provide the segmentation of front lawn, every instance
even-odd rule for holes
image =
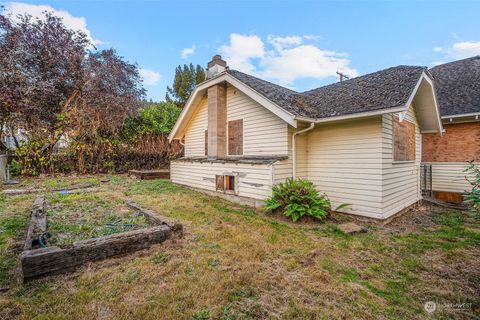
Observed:
[[[0,197],[0,289],[8,287],[8,291],[0,294],[0,319],[267,319],[271,318],[294,319],[375,319],[474,318],[480,311],[480,220],[465,213],[443,210],[437,207],[421,208],[384,227],[371,225],[367,234],[347,235],[338,230],[333,222],[294,224],[279,218],[257,213],[251,209],[199,193],[163,180],[139,181],[122,176],[113,176],[108,183],[99,183],[98,177],[30,180],[22,182],[22,187],[48,188],[72,185],[86,181],[95,182],[98,192],[60,195],[53,193],[47,195],[51,217],[50,230],[63,235],[57,238],[58,242],[76,240],[75,230],[81,226],[82,233],[94,236],[104,233],[106,225],[122,216],[124,198],[130,198],[144,207],[160,211],[184,224],[185,234],[182,239],[173,239],[144,251],[123,257],[85,265],[73,273],[48,277],[20,284],[17,277],[18,255],[23,246],[30,208],[36,194]],[[434,301],[438,308],[430,315],[425,312],[424,303]]]

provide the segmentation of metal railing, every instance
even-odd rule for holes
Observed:
[[[423,196],[432,196],[432,165],[430,164],[421,164],[420,167],[420,184],[422,195]]]

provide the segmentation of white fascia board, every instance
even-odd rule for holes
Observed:
[[[411,105],[416,94],[421,84],[421,83],[425,76],[426,77],[424,72],[422,72],[422,74],[418,80],[414,88],[405,105],[408,106],[410,106]]]
[[[192,106],[192,104],[199,92],[198,88],[195,88],[192,94],[187,101],[187,102],[180,115],[170,133],[168,137],[169,142],[173,142],[171,141],[175,139],[179,139],[182,137],[176,137],[178,131],[182,124],[184,123],[186,115],[188,114]]]
[[[182,126],[185,120],[185,118],[188,114],[199,92],[219,83],[226,82],[237,88],[258,103],[270,111],[295,128],[297,127],[297,122],[294,115],[280,107],[253,89],[227,73],[223,73],[223,74],[199,84],[194,90],[181,113],[168,138],[170,142],[175,139],[179,139],[182,137],[178,137],[179,130]]]

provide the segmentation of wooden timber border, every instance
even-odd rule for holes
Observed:
[[[134,176],[139,179],[143,180],[162,179],[170,179],[170,170],[168,169],[159,169],[157,170],[129,170],[128,173],[130,176]]]
[[[40,248],[32,248],[32,243],[36,235],[40,233],[47,233],[46,220],[44,212],[45,204],[45,199],[41,197],[36,199],[32,208],[32,217],[25,245],[25,249],[20,256],[23,279],[26,280],[49,274],[55,274],[73,270],[77,267],[88,262],[102,260],[111,257],[125,255],[140,250],[148,248],[153,245],[164,242],[174,235],[182,236],[183,232],[183,226],[151,210],[145,209],[133,202],[127,201],[128,205],[145,216],[148,221],[154,225],[153,227],[130,231],[86,240],[73,242],[73,246],[66,248],[62,248],[55,246]]]

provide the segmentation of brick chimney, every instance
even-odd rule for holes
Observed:
[[[226,61],[222,60],[221,56],[216,54],[208,64],[207,67],[207,79],[213,78],[214,77],[218,74],[226,70],[227,69],[227,65]]]
[[[207,154],[209,159],[217,159],[226,155],[226,83],[220,83],[207,88],[208,104],[208,147]],[[227,69],[226,63],[218,54],[208,63],[207,74],[207,78],[211,78]]]

